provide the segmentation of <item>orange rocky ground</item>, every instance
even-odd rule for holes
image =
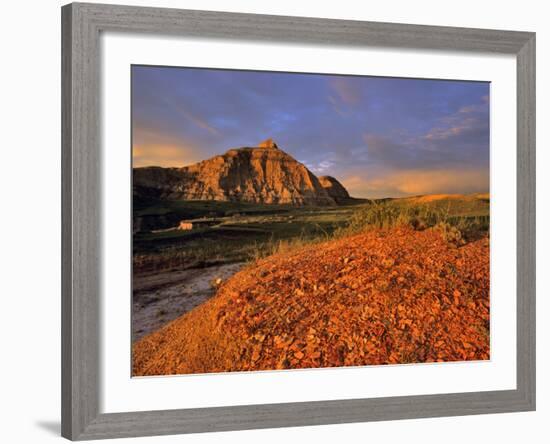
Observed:
[[[489,359],[489,240],[485,238],[458,247],[446,242],[436,230],[415,231],[406,228],[374,231],[307,247],[288,253],[274,255],[240,271],[220,287],[215,297],[134,344],[133,353],[133,375],[154,375],[298,368]]]

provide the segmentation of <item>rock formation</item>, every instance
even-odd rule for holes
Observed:
[[[231,149],[225,153],[189,166],[178,168],[146,167],[133,169],[133,190],[135,199],[144,197],[177,200],[209,200],[247,202],[269,204],[316,205],[335,205],[337,201],[331,192],[339,199],[343,196],[350,196],[338,181],[332,178],[333,187],[323,186],[318,178],[301,163],[280,149],[272,139],[268,139],[254,147],[246,147]]]
[[[328,195],[332,198],[338,203],[343,203],[351,198],[348,192],[345,188],[338,180],[331,176],[322,176],[318,178],[321,185],[326,191]]]
[[[272,138],[270,138],[258,144],[258,148],[267,148],[278,149],[278,147],[276,143],[274,142]]]

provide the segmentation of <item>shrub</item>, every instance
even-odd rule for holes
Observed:
[[[444,239],[448,242],[456,245],[460,245],[464,244],[464,240],[461,231],[457,227],[450,224],[446,222],[440,222],[433,227],[434,230],[439,231]]]

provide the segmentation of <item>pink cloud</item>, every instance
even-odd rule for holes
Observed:
[[[353,105],[358,103],[362,99],[363,91],[357,86],[359,85],[350,78],[340,77],[335,77],[330,79],[330,84],[332,88],[342,103],[349,105]]]
[[[376,176],[360,175],[352,175],[342,179],[342,183],[353,197],[370,197],[374,198],[407,196],[427,194],[466,194],[480,192],[487,192],[489,188],[489,178],[487,169],[483,168],[477,169],[460,169],[424,169],[397,171],[379,172]]]
[[[152,166],[173,167],[179,167],[194,163],[200,160],[195,154],[197,151],[195,147],[184,140],[178,139],[159,133],[152,129],[145,127],[134,126],[133,130],[132,161],[134,167]]]

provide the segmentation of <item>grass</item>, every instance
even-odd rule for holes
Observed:
[[[276,221],[251,219],[232,222],[227,221],[217,226],[188,231],[175,231],[138,235],[134,237],[134,265],[136,270],[155,271],[166,269],[200,267],[222,263],[239,262],[253,260],[271,253],[285,245],[298,242],[305,243],[321,238],[326,239],[337,227],[346,224],[343,216],[339,222],[323,221],[315,222],[310,219],[306,220]]]
[[[278,205],[263,205],[232,202],[198,201],[157,201],[141,202],[134,206],[134,216],[165,216],[170,213],[173,220],[210,218],[215,224],[186,231],[175,230],[152,233],[138,233],[133,236],[134,272],[148,272],[201,267],[225,263],[253,261],[272,254],[294,249],[310,243],[319,242],[375,228],[386,228],[403,225],[411,226],[419,230],[433,228],[441,230],[449,240],[468,240],[488,231],[489,225],[489,201],[486,196],[472,196],[455,197],[387,199],[368,201],[352,201],[347,205],[331,207],[297,207]]]
[[[370,205],[364,206],[355,211],[345,227],[337,231],[336,235],[348,235],[370,229],[389,228],[401,226],[410,226],[418,230],[430,228],[437,228],[449,233],[454,230],[460,233],[461,237],[474,237],[480,233],[488,231],[489,227],[489,213],[488,202],[484,211],[477,201],[473,206],[468,200],[462,201],[453,200],[437,201],[433,203],[418,203],[414,200],[403,200],[374,202]],[[466,201],[466,205],[460,208]]]
[[[275,214],[287,211],[295,208],[288,205],[267,205],[250,203],[211,201],[172,201],[150,200],[140,200],[134,203],[134,216],[159,215],[164,215],[170,213],[175,213],[182,219],[192,219],[204,217],[217,217],[232,216],[238,214]]]

